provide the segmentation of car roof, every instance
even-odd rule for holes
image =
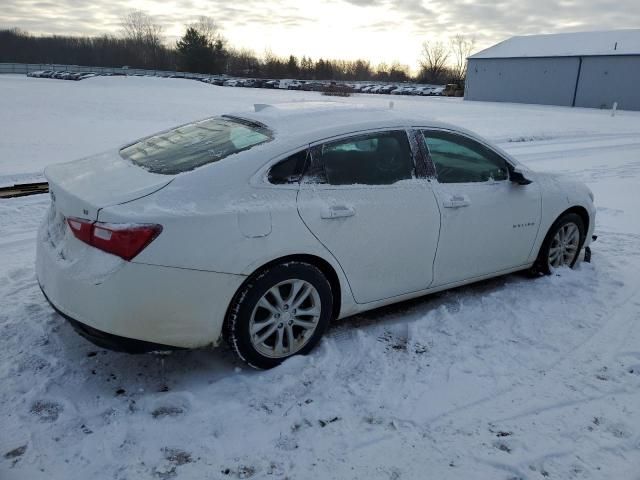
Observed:
[[[336,102],[294,102],[270,105],[266,104],[256,104],[253,111],[236,112],[230,115],[252,121],[259,122],[274,131],[276,139],[302,142],[312,142],[352,132],[382,128],[403,128],[411,126],[436,127],[462,130],[456,127],[424,117],[411,117],[405,116],[390,108],[377,108],[355,104]]]

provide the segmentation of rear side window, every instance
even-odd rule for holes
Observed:
[[[506,161],[496,153],[483,145],[469,138],[452,133],[440,131],[422,131],[432,160],[435,166],[437,179],[441,183],[463,183],[508,180],[508,171]]]
[[[320,148],[314,149],[312,165],[310,171],[309,181],[317,183],[327,183],[331,185],[350,185],[354,184],[375,185],[388,185],[403,180],[412,178],[414,169],[413,159],[406,132],[402,131],[391,131],[357,136],[335,142],[325,144]]]
[[[298,183],[302,176],[308,152],[307,149],[292,155],[274,165],[268,172],[268,181],[272,184],[287,184]]]
[[[271,140],[272,132],[264,125],[232,117],[216,117],[179,127],[164,133],[158,134],[124,148],[120,152],[122,158],[129,160],[153,173],[166,174],[176,174],[194,169],[207,164],[212,163]]]

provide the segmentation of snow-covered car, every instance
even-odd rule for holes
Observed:
[[[402,95],[406,94],[407,89],[411,88],[412,87],[397,87],[390,92],[390,94],[395,95]]]
[[[416,87],[414,90],[413,94],[415,95],[424,96],[428,96],[432,94],[433,88],[434,87],[426,86],[422,86],[420,87]]]
[[[395,85],[385,85],[380,88],[379,93],[384,94],[388,94],[392,91],[396,89],[398,87]]]
[[[40,287],[52,305],[84,336],[101,346],[133,352],[214,346],[224,337],[240,357],[255,367],[271,368],[294,354],[306,354],[315,346],[331,321],[382,306],[515,271],[533,269],[544,274],[562,266],[574,266],[582,249],[592,241],[595,211],[592,193],[585,185],[527,169],[508,154],[474,134],[447,124],[402,116],[394,111],[328,102],[256,105],[254,111],[205,119],[156,134],[104,154],[46,168],[52,203],[39,231],[36,268]]]
[[[400,87],[396,89],[391,91],[390,93],[394,95],[414,95],[415,89],[415,87],[411,86],[403,86],[405,87]]]
[[[51,71],[44,70],[40,70],[38,71],[34,71],[26,73],[28,77],[39,78],[43,78],[47,76],[49,74],[53,72]]]

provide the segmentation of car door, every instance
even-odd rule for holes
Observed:
[[[520,185],[509,180],[510,165],[508,161],[488,146],[466,135],[449,130],[435,129],[422,129],[423,136],[428,152],[428,160],[435,170],[437,180],[434,185],[442,216],[442,224],[437,254],[434,265],[434,287],[512,269],[526,264],[538,231],[541,214],[541,196],[539,184]]]
[[[433,279],[432,270],[440,227],[440,217],[436,198],[429,181],[416,175],[415,157],[405,130],[386,130],[348,136],[312,146],[310,164],[298,194],[298,208],[300,216],[309,229],[339,262],[346,276],[357,303],[367,303],[428,288]]]

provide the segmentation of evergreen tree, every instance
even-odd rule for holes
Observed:
[[[294,55],[290,55],[288,60],[287,67],[287,75],[293,78],[297,78],[299,76],[300,70],[297,59]]]
[[[183,37],[178,41],[176,45],[181,67],[184,71],[202,73],[211,73],[213,65],[214,48],[206,36],[200,33],[193,27],[188,27]]]

